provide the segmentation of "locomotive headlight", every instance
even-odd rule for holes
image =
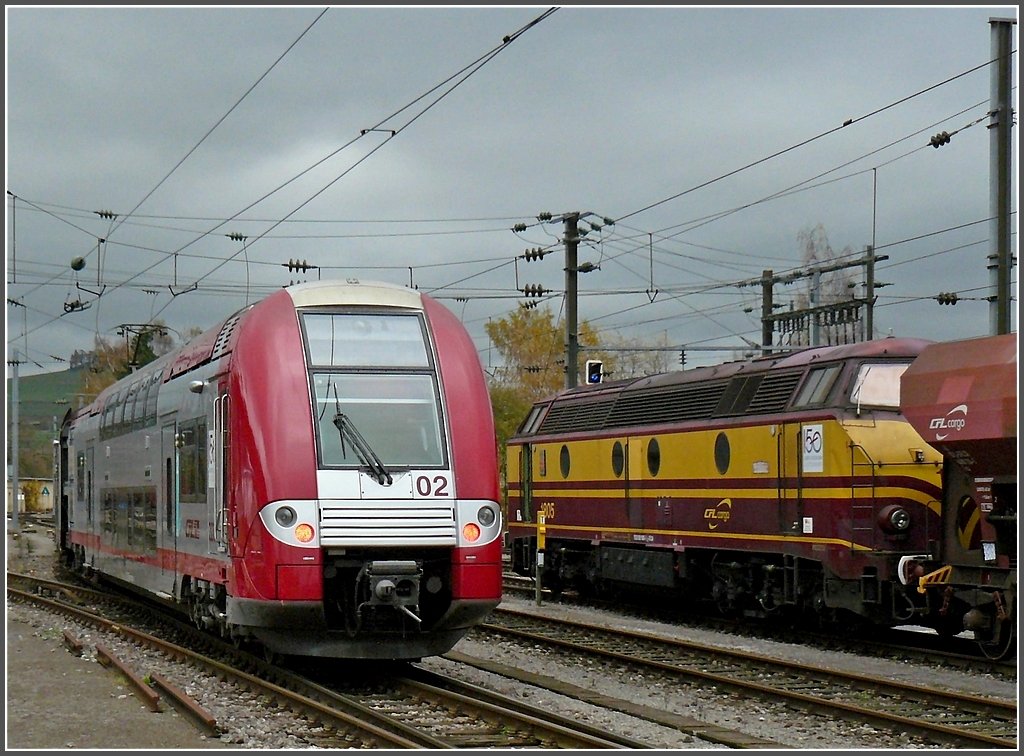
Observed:
[[[897,534],[906,532],[909,528],[911,523],[911,517],[908,511],[902,507],[895,505],[890,505],[881,511],[879,517],[879,523],[882,528],[888,532]]]
[[[481,531],[480,527],[475,523],[467,523],[462,530],[463,539],[468,542],[472,543],[477,541],[480,537]]]
[[[286,528],[290,527],[296,522],[297,516],[295,510],[288,506],[280,506],[275,513],[275,521],[281,526]]]
[[[297,540],[301,543],[309,543],[314,538],[314,531],[312,526],[304,523],[296,527],[294,532]]]
[[[494,509],[489,506],[482,506],[477,513],[477,518],[481,525],[485,527],[489,527],[495,523],[496,515]]]

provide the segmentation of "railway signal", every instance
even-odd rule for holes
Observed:
[[[599,360],[587,360],[585,364],[586,380],[586,384],[597,384],[602,382],[603,375],[603,362]]]

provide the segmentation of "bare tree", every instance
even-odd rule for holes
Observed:
[[[840,269],[806,277],[806,286],[793,297],[792,306],[794,310],[806,310],[812,307],[837,304],[849,300],[856,283],[848,268]],[[823,225],[819,223],[815,227],[802,229],[798,234],[802,264],[806,269],[825,267],[853,254],[852,249],[848,246],[837,252],[832,248]],[[819,323],[819,330],[823,343],[831,344],[854,343],[858,337],[859,322]],[[806,319],[803,327],[789,331],[789,344],[798,346],[810,344],[811,318],[816,316],[812,313]]]

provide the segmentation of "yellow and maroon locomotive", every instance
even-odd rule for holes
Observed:
[[[916,339],[887,338],[858,344],[826,347],[565,390],[535,405],[508,446],[508,522],[514,570],[532,575],[542,560],[542,583],[549,588],[656,590],[678,604],[713,602],[726,613],[753,615],[793,614],[797,618],[832,621],[856,617],[877,624],[931,623],[927,597],[898,579],[902,557],[932,552],[941,535],[942,459],[900,412],[900,378],[929,342]],[[538,523],[544,520],[544,550],[538,553]]]

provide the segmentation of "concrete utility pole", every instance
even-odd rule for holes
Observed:
[[[873,245],[869,245],[865,253],[866,263],[865,285],[866,289],[865,298],[866,302],[864,328],[864,339],[869,341],[874,339],[873,313],[873,309],[875,301],[875,251]]]
[[[17,532],[20,528],[19,521],[19,491],[20,487],[19,474],[19,357],[17,349],[12,349],[12,375],[11,398],[12,407],[10,416],[12,425],[11,432],[11,477],[13,501],[12,506],[12,529]]]
[[[990,281],[994,290],[990,298],[990,330],[993,335],[1011,333],[1011,271],[1012,263],[1010,212],[1012,190],[1012,140],[1011,135],[1013,115],[1011,94],[1012,86],[1012,28],[1017,20],[1010,18],[990,18],[991,36],[991,54],[994,61],[991,78],[990,111],[990,202],[992,253],[989,257]]]
[[[565,351],[566,355],[566,388],[575,388],[578,384],[578,365],[577,287],[578,267],[577,261],[579,236],[578,231],[579,211],[564,215],[565,271],[565,292],[566,326]]]
[[[774,310],[773,291],[774,274],[772,269],[764,269],[762,273],[762,312],[761,316],[762,324],[761,354],[766,355],[770,353],[773,340],[774,322],[770,319]]]

